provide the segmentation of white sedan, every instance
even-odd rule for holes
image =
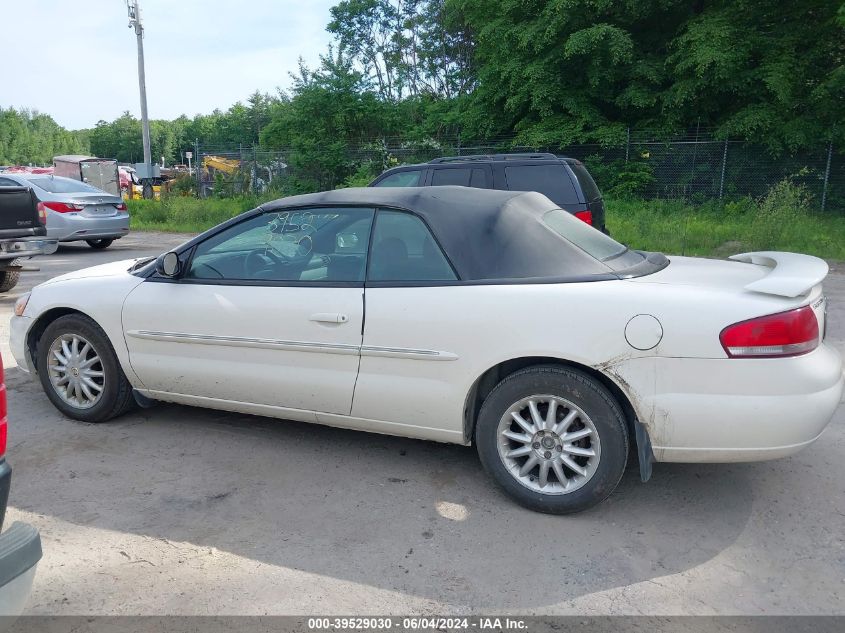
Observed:
[[[842,363],[836,351],[824,342],[825,301],[821,285],[828,266],[817,258],[787,253],[748,253],[723,262],[632,251],[573,217],[540,194],[442,187],[405,189],[350,189],[285,198],[238,216],[154,260],[123,261],[78,271],[42,283],[17,303],[12,323],[12,350],[20,365],[37,374],[49,399],[65,416],[98,423],[157,400],[475,446],[486,470],[508,495],[532,509],[560,514],[585,509],[610,495],[622,476],[632,446],[644,480],[650,475],[652,462],[721,462],[771,459],[792,454],[820,437],[844,391]]]

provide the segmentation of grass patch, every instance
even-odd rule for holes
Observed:
[[[739,205],[708,204],[697,206],[690,206],[674,201],[629,201],[609,200],[607,204],[607,224],[613,238],[633,248],[670,254],[722,257],[745,251],[760,250],[790,251],[815,255],[826,259],[845,260],[845,217],[809,213],[787,208],[771,212],[771,208],[751,202]]]
[[[258,206],[268,199],[250,196],[226,199],[209,198],[203,199],[188,197],[171,196],[160,200],[127,200],[130,216],[131,230],[153,230],[192,233],[199,233],[235,216]]]

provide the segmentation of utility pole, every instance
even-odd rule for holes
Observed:
[[[149,122],[147,108],[143,43],[143,37],[144,29],[142,25],[138,0],[126,0],[129,19],[129,28],[134,28],[137,40],[138,68],[142,126],[143,150],[146,178],[150,175],[152,170],[151,163],[151,150]]]

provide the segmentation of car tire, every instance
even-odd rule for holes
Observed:
[[[606,387],[584,372],[564,366],[542,365],[523,369],[504,378],[484,400],[475,429],[475,444],[483,466],[500,488],[523,506],[543,513],[564,514],[582,511],[605,500],[617,486],[625,470],[629,449],[629,440],[624,412]]]
[[[113,242],[113,239],[97,239],[93,240],[86,240],[87,244],[94,249],[100,250],[108,248]]]
[[[84,315],[76,313],[60,317],[47,326],[39,340],[36,353],[38,374],[44,390],[50,400],[64,415],[80,421],[96,423],[108,421],[130,410],[134,403],[132,388],[121,367],[108,337],[95,321]]]
[[[14,288],[18,284],[20,276],[20,270],[4,270],[0,272],[0,292],[6,292]],[[15,266],[20,264],[20,260],[16,259],[9,263],[9,265]]]

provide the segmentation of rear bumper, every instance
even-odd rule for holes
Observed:
[[[125,213],[112,216],[99,217],[95,216],[86,216],[79,214],[50,212],[48,217],[47,230],[48,236],[61,241],[73,241],[104,238],[117,239],[129,233],[129,214]]]
[[[0,458],[0,531],[2,528],[7,507],[11,478],[11,469],[5,460],[5,459]]]
[[[626,385],[640,420],[648,429],[656,461],[671,462],[735,462],[773,459],[793,454],[815,441],[822,434],[840,403],[845,385],[841,358],[833,348],[823,344],[813,352],[799,357],[776,359],[709,359],[641,358],[621,363],[614,371],[619,382]]]
[[[37,564],[42,556],[40,535],[34,527],[20,522],[14,522],[5,533],[0,534],[0,616],[17,616],[22,612],[30,592]],[[5,516],[11,478],[11,469],[5,460],[0,457],[0,528]]]
[[[30,593],[38,562],[42,556],[40,535],[35,528],[25,523],[15,522],[6,532],[0,535],[0,616],[17,616],[22,613]]]
[[[8,239],[0,240],[0,259],[12,259],[20,257],[28,257],[40,255],[48,255],[53,253],[57,250],[58,242],[56,239],[48,238],[34,238],[30,239],[25,238],[21,239]]]

